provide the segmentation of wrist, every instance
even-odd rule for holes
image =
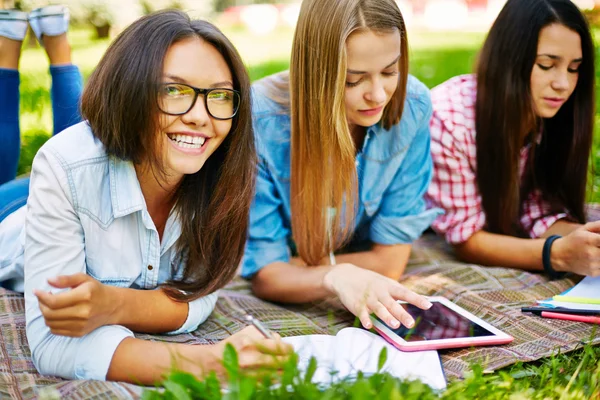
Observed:
[[[127,303],[124,298],[125,291],[120,288],[108,285],[105,285],[105,294],[106,298],[111,299],[110,303],[111,308],[108,312],[107,321],[107,325],[124,325],[125,323],[123,317],[125,314],[125,308]]]
[[[340,268],[340,265],[333,266],[329,265],[327,266],[323,266],[323,271],[322,286],[325,291],[330,294],[336,295],[337,293],[335,287],[336,278],[337,272]]]
[[[558,272],[562,272],[565,271],[565,265],[563,261],[562,252],[562,247],[563,239],[561,238],[555,240],[552,245],[550,252],[550,261],[553,269]]]
[[[224,374],[223,358],[226,340],[215,344],[209,345],[193,346],[198,349],[197,358],[199,361],[201,375],[205,377],[213,371],[219,376]]]
[[[542,255],[542,262],[544,270],[551,279],[560,279],[564,274],[565,266],[562,261],[561,252],[562,237],[558,235],[553,235],[545,239]]]

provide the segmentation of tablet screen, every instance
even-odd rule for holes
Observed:
[[[432,302],[433,306],[428,310],[423,310],[410,304],[401,304],[415,320],[415,325],[412,329],[402,326],[400,328],[394,329],[385,324],[394,333],[408,342],[443,339],[464,338],[482,336],[493,336],[494,334],[476,323],[438,302]]]

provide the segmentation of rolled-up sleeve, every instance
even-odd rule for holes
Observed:
[[[538,238],[545,234],[546,232],[553,224],[562,219],[573,221],[565,210],[561,211],[553,210],[550,204],[543,199],[542,193],[538,189],[530,193],[523,205],[520,221],[524,230],[528,233],[531,238]]]
[[[427,109],[418,124],[417,132],[408,149],[407,154],[395,176],[390,186],[385,193],[379,210],[372,221],[370,229],[370,238],[374,243],[390,245],[395,244],[408,244],[416,240],[443,211],[437,208],[427,209],[424,197],[432,176],[432,162],[430,150],[429,120],[432,112],[431,103],[427,101]]]
[[[124,338],[133,336],[132,331],[120,326],[104,326],[81,338],[75,338],[53,335],[45,323],[37,298],[33,293],[34,289],[56,292],[47,282],[48,278],[86,272],[84,251],[85,247],[83,229],[74,208],[69,179],[61,165],[61,160],[53,154],[51,148],[41,148],[33,163],[31,177],[30,193],[28,198],[25,234],[24,266],[25,284],[26,330],[34,364],[40,373],[58,376],[69,379],[93,379],[104,380],[117,347]]]
[[[275,185],[264,160],[259,163],[255,197],[251,205],[249,235],[242,263],[241,276],[248,279],[252,277],[263,267],[274,262],[288,262],[290,258],[290,252],[287,239],[290,234],[290,229],[284,222],[282,198],[277,193]]]
[[[170,335],[173,335],[192,332],[196,330],[200,324],[202,324],[210,315],[214,309],[218,298],[218,290],[208,295],[189,302],[188,305],[188,315],[186,320],[182,326],[179,329],[166,333]]]

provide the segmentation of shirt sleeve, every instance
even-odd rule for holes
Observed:
[[[251,206],[250,215],[249,237],[246,244],[245,252],[242,262],[241,276],[248,279],[252,277],[263,267],[274,262],[288,262],[290,258],[290,250],[286,239],[291,235],[289,227],[284,223],[283,202],[276,189],[275,185],[264,160],[260,161],[258,167],[255,196]]]
[[[132,331],[120,326],[104,326],[81,338],[75,338],[53,335],[45,324],[37,299],[33,294],[34,289],[54,292],[58,292],[48,284],[47,279],[56,276],[86,272],[84,233],[73,203],[70,188],[70,182],[61,165],[61,161],[51,153],[51,148],[41,148],[33,163],[26,221],[24,258],[26,325],[26,331],[34,364],[40,373],[47,375],[54,375],[69,379],[93,379],[104,380],[117,347],[124,338],[133,337]]]
[[[210,315],[214,309],[218,298],[218,290],[208,295],[189,302],[188,303],[188,315],[186,320],[182,326],[178,329],[167,333],[169,335],[174,335],[192,332],[196,330],[200,324],[202,324]]]
[[[381,205],[370,226],[370,238],[374,243],[385,244],[408,244],[416,240],[442,211],[436,208],[427,209],[424,197],[432,176],[432,162],[430,150],[429,120],[431,116],[431,103],[427,100],[427,107],[417,128],[417,132],[408,149],[407,154],[396,174],[390,186],[384,194]]]
[[[540,238],[553,224],[559,220],[564,219],[569,217],[566,212],[554,212],[548,202],[544,201],[540,192],[537,190],[529,194],[523,205],[522,215],[520,221],[523,228],[529,235],[532,238]]]
[[[428,190],[427,197],[430,205],[444,209],[446,213],[438,217],[432,225],[433,230],[444,235],[447,242],[453,244],[463,243],[485,226],[486,220],[476,182],[476,174],[473,166],[476,161],[476,150],[471,133],[465,126],[446,122],[434,111],[430,124],[431,134],[431,151],[434,167],[433,178]],[[448,113],[450,118],[453,113]]]

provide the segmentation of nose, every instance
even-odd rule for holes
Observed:
[[[210,120],[210,116],[206,108],[204,99],[202,94],[197,97],[197,98],[195,103],[191,109],[185,114],[181,116],[181,119],[184,123],[197,126],[203,126],[207,124]]]
[[[556,75],[553,78],[552,84],[552,88],[557,91],[561,91],[566,90],[569,88],[569,72],[565,70],[565,71],[560,70],[562,71],[557,71]]]
[[[371,102],[378,104],[385,102],[386,96],[384,86],[382,80],[377,78],[373,78],[372,83],[370,88],[367,92],[365,98]]]

